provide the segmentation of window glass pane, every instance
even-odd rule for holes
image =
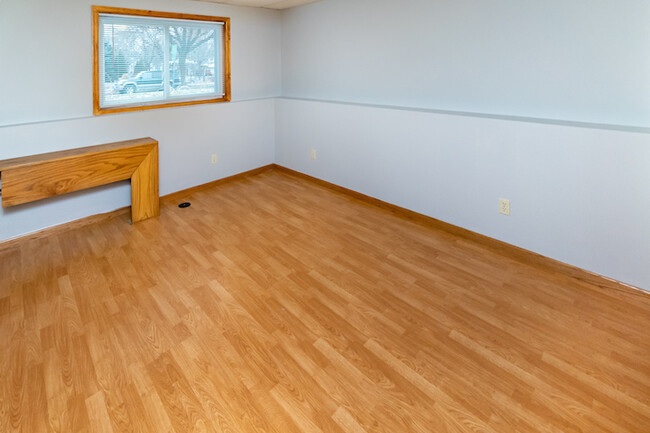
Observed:
[[[190,97],[198,95],[215,94],[222,95],[221,84],[215,81],[215,66],[219,53],[216,49],[221,45],[216,41],[221,39],[221,26],[169,25],[169,57],[170,81],[171,85],[170,96],[175,97]]]
[[[162,72],[160,72],[160,78],[156,79],[150,71],[162,71],[164,59],[164,26],[127,21],[125,25],[110,20],[106,20],[102,26],[102,31],[104,70],[103,97],[101,101],[103,106],[112,106],[164,99],[164,89],[162,83]]]

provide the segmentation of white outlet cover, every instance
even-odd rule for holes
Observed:
[[[507,199],[499,199],[499,213],[505,215],[510,215],[510,201]]]

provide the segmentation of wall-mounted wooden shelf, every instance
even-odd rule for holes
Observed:
[[[127,179],[131,179],[131,210],[133,223],[159,215],[158,164],[158,141],[151,138],[137,139],[17,158],[0,161],[0,179],[2,183],[1,199],[3,208],[31,202],[45,198],[111,183]]]

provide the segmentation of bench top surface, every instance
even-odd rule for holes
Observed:
[[[0,171],[27,166],[40,163],[70,158],[79,156],[108,151],[133,147],[158,144],[157,140],[149,137],[116,142],[65,150],[27,156],[3,160],[0,160]]]

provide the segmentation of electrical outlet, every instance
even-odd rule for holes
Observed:
[[[507,199],[499,199],[499,213],[505,215],[510,215],[510,201]]]
[[[315,149],[311,149],[311,160],[315,160],[316,158],[316,151]]]
[[[211,162],[212,164],[216,164],[218,162],[218,158],[216,153],[214,154],[212,154],[211,158]]]

